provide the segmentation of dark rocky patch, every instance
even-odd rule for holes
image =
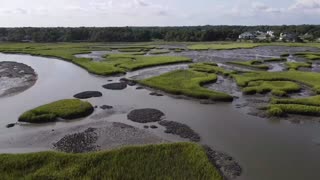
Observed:
[[[146,125],[145,124],[144,128],[147,129],[150,127]]]
[[[140,86],[141,87],[137,87],[136,90],[140,90],[144,89],[144,88]]]
[[[111,109],[114,107],[112,106],[107,105],[103,105],[99,107],[104,110]]]
[[[99,137],[95,131],[95,128],[89,128],[83,132],[67,135],[61,139],[57,142],[53,144],[54,148],[60,151],[70,153],[82,153],[94,151],[98,150],[99,146],[94,145]]]
[[[108,80],[108,82],[112,82],[114,80]]]
[[[122,78],[121,77],[120,82],[124,82],[125,83],[129,86],[135,86],[137,83],[134,81],[126,78]]]
[[[156,92],[151,92],[150,95],[153,96],[159,96],[159,97],[164,95]]]
[[[219,170],[224,177],[224,179],[231,180],[229,179],[234,179],[239,176],[241,175],[242,169],[238,163],[230,156],[229,156],[226,154],[221,152],[215,151],[211,148],[208,146],[203,146],[211,163]]]
[[[160,125],[166,127],[165,133],[173,134],[178,135],[183,138],[187,138],[191,140],[191,141],[198,142],[200,141],[200,136],[195,132],[188,126],[184,124],[172,121],[165,121],[167,120],[159,122]]]
[[[17,123],[12,123],[7,125],[6,124],[6,128],[11,128],[15,126],[16,124]]]
[[[150,128],[155,129],[159,128],[155,125],[151,125]]]
[[[127,115],[128,119],[134,121],[134,122],[143,123],[156,122],[161,120],[161,119],[165,114],[159,110],[155,109],[145,108],[147,109],[137,109],[132,111]]]
[[[96,97],[101,97],[102,95],[102,93],[98,91],[87,91],[79,93],[73,96],[76,98],[81,99],[86,99]]]
[[[112,83],[104,85],[103,84],[103,88],[111,90],[122,90],[126,88],[127,88],[127,84],[123,82],[118,82],[120,83]]]

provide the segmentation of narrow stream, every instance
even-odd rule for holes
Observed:
[[[10,141],[31,132],[35,133],[39,131],[71,127],[81,124],[85,125],[94,121],[120,121],[142,128],[142,125],[132,123],[127,120],[126,115],[131,109],[142,108],[154,108],[165,112],[167,120],[172,120],[186,124],[199,133],[202,139],[201,143],[210,145],[214,149],[228,153],[236,159],[243,168],[243,173],[239,180],[283,180],[320,179],[320,174],[318,170],[320,166],[320,123],[311,122],[297,125],[286,121],[276,122],[244,114],[231,103],[220,103],[207,105],[201,104],[196,100],[179,99],[168,96],[159,97],[149,96],[150,90],[136,90],[136,85],[121,91],[104,90],[101,86],[108,83],[108,80],[118,81],[121,77],[103,77],[90,74],[84,70],[70,63],[56,59],[37,57],[26,55],[16,55],[0,54],[0,61],[11,61],[24,63],[34,68],[38,75],[38,80],[34,86],[23,92],[13,96],[0,98],[0,152],[26,152],[44,150],[48,149],[35,144],[23,147],[12,147]],[[95,90],[103,92],[103,97],[90,99],[91,104],[100,106],[105,104],[118,107],[118,113],[99,119],[94,117],[102,112],[97,108],[91,117],[69,122],[61,122],[39,125],[18,125],[7,130],[6,124],[16,122],[20,114],[27,110],[43,104],[61,99],[72,98],[74,94],[89,90]],[[127,73],[126,77],[139,76],[148,77],[148,69]],[[176,137],[163,134],[163,129],[148,130],[165,139],[172,140]],[[151,70],[152,76],[157,69],[165,68],[160,72],[165,72],[166,67],[158,67]],[[185,68],[185,65],[177,65],[172,68]]]

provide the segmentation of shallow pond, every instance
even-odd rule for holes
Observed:
[[[167,120],[172,120],[186,124],[199,133],[202,139],[201,143],[210,145],[214,149],[228,153],[236,159],[243,166],[243,173],[239,180],[279,180],[288,179],[292,180],[309,179],[320,179],[320,174],[318,170],[320,166],[320,123],[311,122],[297,125],[286,121],[273,121],[244,114],[241,110],[236,109],[233,103],[220,103],[207,105],[201,104],[197,100],[179,99],[169,96],[157,97],[149,95],[150,91],[145,89],[136,91],[136,85],[121,91],[103,90],[102,85],[107,84],[109,79],[117,82],[121,77],[101,77],[90,74],[79,67],[67,62],[56,59],[29,56],[25,55],[14,55],[0,54],[0,61],[12,61],[24,63],[34,68],[38,75],[38,80],[34,86],[23,92],[13,96],[0,98],[0,152],[28,152],[49,149],[36,144],[19,147],[12,146],[10,141],[30,133],[36,134],[37,132],[54,129],[84,125],[97,121],[121,121],[142,128],[142,125],[128,121],[126,115],[131,109],[144,108],[154,108],[165,112]],[[74,94],[88,90],[97,90],[103,93],[103,97],[88,99],[94,105],[111,105],[116,107],[117,113],[100,117],[102,110],[98,109],[88,118],[67,122],[61,122],[39,125],[17,125],[9,130],[5,126],[9,123],[15,123],[20,114],[31,108],[60,99],[71,98]],[[174,136],[167,135],[162,132],[163,128],[155,130],[147,130],[167,140],[176,140]],[[145,73],[147,69],[126,74],[127,78]],[[186,68],[182,66],[177,68]]]

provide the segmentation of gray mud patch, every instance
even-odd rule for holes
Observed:
[[[87,91],[79,93],[73,96],[76,98],[81,99],[87,99],[95,97],[101,97],[102,95],[102,93],[98,91]]]
[[[3,61],[4,62],[0,62],[0,97],[5,96],[12,94],[21,92],[29,88],[34,85],[37,79],[37,75],[34,70],[33,68],[24,64],[15,62],[11,62]]]
[[[161,118],[166,115],[165,114],[159,110],[155,109],[145,108],[147,109],[137,109],[130,112],[127,116],[128,119],[135,122],[142,123],[147,123],[161,121]]]
[[[192,140],[190,141],[199,142],[200,140],[200,136],[195,132],[188,126],[184,124],[172,121],[168,121],[164,120],[159,122],[160,125],[166,127],[165,133],[177,135],[183,138],[186,138]]]
[[[224,179],[231,180],[229,179],[234,179],[241,175],[242,169],[240,165],[235,161],[235,159],[228,155],[224,153],[220,152],[214,150],[208,146],[204,145],[206,146],[203,146],[211,163],[217,168],[224,177]]]

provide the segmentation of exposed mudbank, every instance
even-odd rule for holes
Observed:
[[[11,62],[3,61],[4,62],[0,62],[0,97],[5,96],[12,94],[21,92],[29,88],[34,85],[37,79],[37,75],[33,68],[24,64],[15,62]]]

